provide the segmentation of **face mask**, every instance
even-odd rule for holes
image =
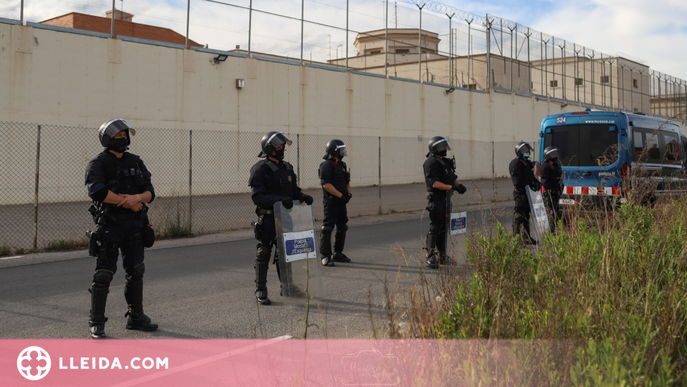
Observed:
[[[523,155],[524,158],[529,158],[530,154],[528,153],[524,154]]]
[[[437,155],[444,157],[447,155],[447,150],[443,150],[443,151],[437,153]]]
[[[275,153],[273,157],[277,159],[277,160],[281,160],[284,158],[285,150],[284,148],[283,148],[279,150],[275,150]]]
[[[111,142],[110,146],[107,148],[120,153],[121,153],[125,152],[127,148],[127,138],[119,138],[115,139],[112,139]]]

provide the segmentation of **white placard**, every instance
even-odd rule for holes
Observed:
[[[315,251],[315,246],[314,231],[312,230],[289,233],[284,233],[284,242],[285,258],[286,262],[291,262],[308,258],[313,259],[317,258],[317,255]]]
[[[450,235],[455,235],[459,234],[466,233],[467,227],[467,212],[460,212],[458,213],[451,213],[450,224]]]

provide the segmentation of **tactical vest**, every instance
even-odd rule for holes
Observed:
[[[296,183],[293,179],[293,167],[289,162],[282,161],[283,165],[278,165],[273,162],[266,159],[258,170],[267,175],[264,184],[267,194],[276,196],[293,198],[293,187]]]
[[[535,178],[533,169],[535,164],[529,160],[518,158],[514,158],[509,165],[509,169],[515,189],[515,191],[523,195],[525,192],[524,188],[533,184],[536,178]],[[520,171],[520,175],[516,175],[516,171]]]
[[[350,182],[350,172],[348,172],[346,164],[342,161],[336,163],[332,158],[323,162],[318,170],[318,177],[322,180],[322,169],[325,168],[332,170],[332,176],[331,183],[336,190],[344,194],[348,192],[348,185]],[[323,193],[325,197],[329,194],[323,187]]]
[[[541,176],[541,182],[543,187],[548,190],[559,191],[561,190],[562,168],[557,164],[550,164],[546,162],[540,166]]]
[[[442,172],[438,180],[440,182],[452,186],[457,177],[453,171],[452,166],[441,158],[432,156],[425,161],[425,171],[432,169],[434,164],[438,164]],[[434,194],[438,198],[445,198],[446,192],[447,191],[438,189],[432,187],[432,184],[429,177],[426,172],[425,173],[425,179],[427,192]]]
[[[132,195],[142,193],[145,182],[140,164],[141,162],[139,157],[129,153],[125,153],[121,158],[117,158],[113,155],[109,155],[105,153],[101,153],[98,158],[104,166],[105,174],[105,179],[108,189],[117,194],[125,194]]]

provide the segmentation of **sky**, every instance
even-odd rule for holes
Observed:
[[[422,13],[422,28],[439,33],[441,39],[440,50],[449,52],[449,20],[445,14],[435,12],[449,10],[446,6],[477,15],[468,34],[468,24],[460,16],[475,17],[460,13],[451,20],[451,27],[456,30],[453,51],[459,55],[467,55],[469,34],[471,53],[484,52],[486,44],[483,21],[486,14],[500,17],[566,41],[569,46],[573,43],[606,55],[625,57],[648,65],[654,70],[687,80],[687,0],[528,0],[489,0],[477,1],[443,0],[437,4],[427,4]],[[303,58],[321,61],[356,55],[353,43],[358,32],[384,28],[386,8],[383,0],[349,0],[349,37],[346,45],[346,0],[304,0],[305,19],[325,25],[306,23],[303,33],[304,37]],[[216,49],[225,50],[248,47],[249,0],[191,0],[189,36],[192,40]],[[296,59],[300,58],[301,0],[253,0],[251,24],[251,50],[282,55]],[[187,0],[116,0],[116,6],[134,14],[134,22],[168,27],[182,34],[186,33]],[[74,11],[104,16],[105,11],[111,7],[111,0],[34,0],[26,3],[25,18],[30,21],[39,21]],[[415,3],[422,4],[423,0],[389,0],[389,27],[418,28],[420,11]],[[508,29],[504,27],[505,34],[498,33],[492,38],[500,42],[495,49],[502,49],[507,57],[512,49],[517,54],[524,55],[525,38],[520,36],[517,43],[508,39]],[[20,0],[3,0],[0,6],[0,17],[15,18]],[[531,55],[541,54],[532,42]],[[269,13],[289,16],[293,19],[274,16]]]

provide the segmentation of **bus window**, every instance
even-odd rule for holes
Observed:
[[[618,130],[611,131],[611,127],[607,125],[580,125],[579,133],[580,137],[579,143],[580,147],[579,151],[580,157],[580,166],[607,166],[615,163],[618,159]]]
[[[618,161],[618,131],[613,127],[606,125],[570,125],[568,126],[552,127],[550,133],[546,133],[545,138],[545,147],[553,146],[558,149],[560,159],[563,166],[575,166],[579,167],[600,166],[608,166]]]
[[[643,146],[641,150],[636,153],[640,162],[649,163],[661,163],[661,154],[659,146],[659,140],[658,135],[651,130],[645,129],[633,129],[633,136],[635,139],[635,149],[637,149],[636,143],[638,138],[643,138],[642,144]]]
[[[663,142],[665,145],[664,155],[663,159],[663,163],[670,164],[678,164],[682,157],[681,156],[679,150],[678,135],[671,133],[662,133],[663,138]]]
[[[546,133],[545,138],[545,147],[552,146],[558,148],[559,158],[563,166],[577,166],[579,162],[578,159],[578,126],[572,126],[551,127],[551,133]]]
[[[638,159],[641,155],[643,151],[644,147],[643,136],[641,132],[636,130],[635,130],[633,134],[634,149],[634,153]]]

